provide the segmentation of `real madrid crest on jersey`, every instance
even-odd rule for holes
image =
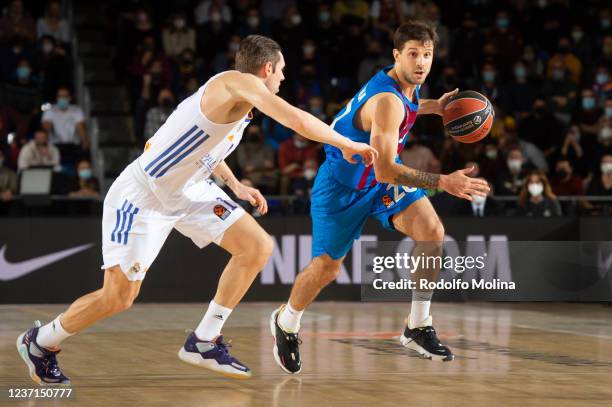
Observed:
[[[218,204],[214,206],[213,210],[214,214],[220,218],[220,219],[225,220],[231,214],[231,210],[227,208],[223,205],[222,204]]]

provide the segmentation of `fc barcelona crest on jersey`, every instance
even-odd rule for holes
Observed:
[[[231,211],[223,205],[219,204],[214,206],[213,210],[214,214],[220,218],[220,219],[225,220],[231,213]]]
[[[388,195],[384,195],[383,197],[382,195],[382,202],[387,208],[394,204],[395,203],[393,199]]]

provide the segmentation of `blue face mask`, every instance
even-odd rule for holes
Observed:
[[[612,107],[610,106],[609,106],[605,108],[605,112],[606,116],[608,119],[612,119]]]
[[[63,97],[59,97],[57,100],[57,106],[61,109],[67,109],[69,105],[69,98]]]
[[[603,85],[607,83],[608,81],[608,74],[604,73],[598,73],[596,76],[596,81],[599,85]]]
[[[16,74],[19,79],[24,79],[29,78],[31,71],[29,67],[23,66],[22,67],[18,67],[16,71]]]
[[[486,82],[493,82],[495,79],[495,72],[491,71],[485,71],[482,73],[483,79]]]
[[[92,170],[90,169],[82,169],[78,171],[79,178],[80,178],[84,180],[88,180],[92,178]]]
[[[515,76],[520,79],[524,78],[526,75],[526,70],[524,67],[520,66],[514,69]]]
[[[509,27],[509,20],[506,18],[500,18],[498,19],[497,20],[497,24],[498,28],[503,29],[505,29]]]
[[[587,97],[582,99],[582,105],[583,109],[588,110],[593,109],[595,106],[595,99],[591,97]]]

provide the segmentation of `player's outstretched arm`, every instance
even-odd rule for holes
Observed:
[[[371,165],[377,157],[377,151],[367,144],[355,142],[337,133],[326,124],[310,114],[293,106],[268,90],[266,86],[256,76],[246,73],[233,73],[227,75],[227,85],[230,92],[254,106],[265,114],[287,127],[311,140],[335,146],[341,150],[345,159],[350,162],[355,163],[354,155],[361,156],[366,165]]]
[[[472,195],[486,196],[490,188],[484,180],[467,177],[467,175],[474,168],[469,168],[458,170],[448,175],[431,173],[412,168],[395,162],[397,151],[398,130],[404,118],[404,108],[402,103],[395,95],[388,93],[384,93],[375,96],[366,103],[365,112],[370,118],[372,124],[371,129],[371,143],[379,153],[379,158],[374,164],[375,175],[378,182],[403,185],[411,187],[426,188],[441,188],[451,194],[472,201]]]
[[[260,191],[255,188],[250,187],[243,184],[237,179],[228,165],[223,161],[217,165],[213,171],[213,174],[221,179],[232,191],[240,199],[248,201],[254,208],[255,206],[261,215],[267,214],[268,208],[267,202]]]

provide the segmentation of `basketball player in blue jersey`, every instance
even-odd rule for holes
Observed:
[[[369,164],[376,158],[376,151],[370,146],[342,136],[313,116],[292,106],[276,95],[283,80],[284,59],[279,45],[269,38],[253,34],[242,41],[236,56],[236,70],[223,72],[212,77],[192,95],[183,101],[149,141],[142,155],[130,164],[114,182],[105,198],[102,225],[102,245],[104,280],[102,288],[77,299],[68,309],[46,325],[29,329],[17,338],[17,348],[33,380],[43,385],[68,384],[69,380],[60,370],[56,357],[63,340],[105,318],[128,309],[138,295],[143,279],[172,229],[176,229],[201,248],[212,242],[227,250],[232,256],[220,278],[216,294],[199,324],[177,353],[182,361],[235,378],[251,377],[250,369],[230,354],[221,334],[222,327],[257,275],[264,267],[272,250],[272,240],[259,224],[210,179],[211,174],[218,175],[239,199],[247,200],[264,215],[268,206],[260,192],[239,182],[223,160],[237,147],[254,107],[286,126],[310,139],[336,146],[343,157],[354,164],[359,155]],[[201,264],[202,272],[213,272]]]
[[[338,114],[332,124],[332,128],[353,140],[371,144],[380,154],[373,166],[348,164],[343,162],[340,151],[332,146],[325,146],[326,158],[317,175],[312,192],[311,212],[313,223],[312,262],[297,276],[288,303],[273,312],[270,319],[270,328],[275,338],[274,359],[286,373],[298,373],[301,369],[298,333],[301,315],[321,290],[338,276],[342,262],[355,239],[359,238],[363,226],[368,217],[375,217],[387,229],[396,230],[414,239],[419,254],[441,255],[445,229],[422,188],[440,188],[458,197],[471,200],[474,195],[484,196],[489,191],[486,181],[467,177],[472,168],[459,170],[447,175],[429,173],[411,168],[400,161],[399,156],[417,116],[423,114],[442,114],[443,108],[450,96],[456,94],[458,90],[445,94],[437,100],[419,100],[419,90],[430,70],[437,36],[434,29],[426,23],[416,21],[403,24],[394,34],[394,65],[378,72]],[[448,361],[454,358],[452,352],[438,340],[429,311],[432,291],[414,291],[407,325],[401,338],[401,343],[430,359]],[[416,279],[425,278],[429,281],[437,281],[439,270],[420,269],[415,272]]]

